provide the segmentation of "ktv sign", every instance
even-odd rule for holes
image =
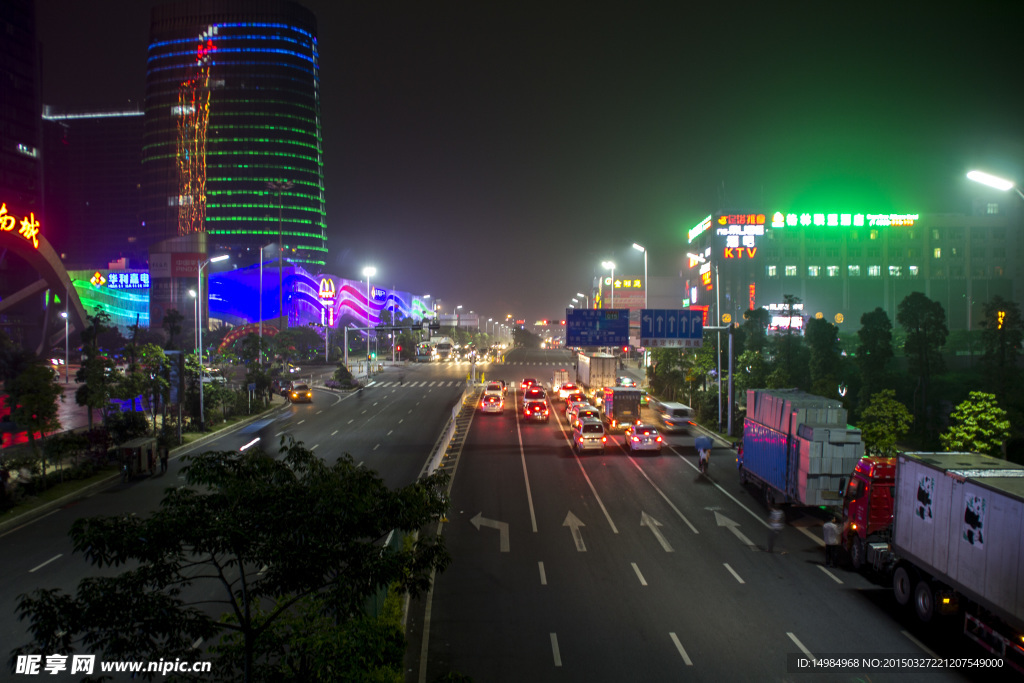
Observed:
[[[766,216],[762,213],[751,213],[747,214],[718,214],[715,219],[716,229],[716,234],[724,244],[722,254],[724,259],[753,259],[757,252],[757,239],[765,234]]]

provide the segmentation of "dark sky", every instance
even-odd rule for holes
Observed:
[[[677,274],[686,250],[685,231],[718,208],[764,211],[965,212],[984,190],[963,178],[972,167],[1024,180],[1024,95],[1022,91],[1024,3],[978,1],[954,3],[705,2],[352,2],[305,0],[319,21],[329,249],[327,272],[357,280],[364,264],[376,265],[380,284],[440,297],[446,308],[459,304],[490,317],[556,318],[599,271],[602,258],[617,261],[616,274],[642,276],[643,256],[630,247],[635,240],[649,248],[651,276]],[[44,102],[53,104],[114,106],[143,96],[150,0],[37,0],[40,39],[44,44]]]

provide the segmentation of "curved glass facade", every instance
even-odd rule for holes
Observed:
[[[300,4],[283,0],[179,0],[153,9],[147,71],[143,160],[143,214],[149,243],[206,228],[210,253],[256,251],[280,238],[287,260],[316,271],[326,263],[326,236],[316,17]]]

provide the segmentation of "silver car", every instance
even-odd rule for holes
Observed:
[[[599,420],[591,419],[585,419],[578,422],[573,430],[573,444],[578,452],[582,452],[586,450],[597,450],[604,451],[607,441],[603,423]]]

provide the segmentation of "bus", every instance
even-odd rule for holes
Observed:
[[[436,358],[436,351],[434,345],[430,342],[422,342],[417,344],[415,358],[415,362],[433,362]]]

